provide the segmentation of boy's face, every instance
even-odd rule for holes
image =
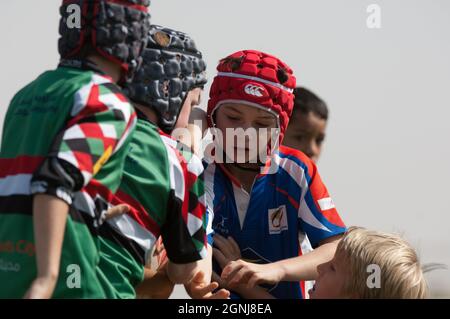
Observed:
[[[291,118],[284,137],[283,144],[289,147],[300,150],[313,160],[315,162],[317,162],[320,156],[323,142],[325,138],[327,121],[312,112],[304,113],[299,111]]]
[[[192,110],[195,106],[199,105],[201,101],[201,97],[202,89],[200,88],[196,88],[190,91],[189,91],[186,97],[183,105],[177,120],[175,127],[175,129],[183,128],[187,128],[188,126],[190,114]]]
[[[311,299],[340,299],[349,297],[344,294],[344,285],[349,275],[348,276],[345,260],[336,252],[332,260],[326,263],[324,263],[318,266],[317,269],[319,275],[315,282],[314,287],[309,291],[309,295]]]
[[[231,103],[220,106],[215,113],[215,119],[216,127],[220,130],[223,135],[222,142],[218,141],[220,147],[227,152],[229,158],[238,163],[242,163],[254,160],[260,150],[258,146],[264,147],[264,152],[267,148],[267,144],[270,143],[271,129],[277,128],[277,121],[275,115],[269,112],[255,107],[243,104]],[[238,134],[240,135],[234,135],[234,140],[227,141],[227,129],[242,129],[247,132],[255,132],[253,141],[249,135]],[[233,156],[229,155],[227,150],[231,150],[233,147]]]

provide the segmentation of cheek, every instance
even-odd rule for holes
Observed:
[[[320,280],[320,281],[317,285],[317,289],[314,294],[316,298],[339,298],[343,296],[341,296],[342,286],[342,281],[337,275],[337,273],[333,273],[329,272],[324,276]]]

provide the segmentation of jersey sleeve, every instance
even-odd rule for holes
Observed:
[[[333,236],[344,233],[346,228],[338,212],[330,195],[317,170],[316,164],[306,157],[301,159],[304,172],[301,177],[302,183],[303,184],[298,212],[298,218],[300,227],[307,235],[311,243],[312,247],[317,247],[321,241]]]
[[[31,183],[31,192],[35,194],[39,193],[57,196],[70,204],[73,193],[86,186],[112,155],[118,151],[136,124],[136,115],[131,105],[118,86],[110,82],[98,82],[94,80],[79,89],[74,96],[74,102],[67,125],[55,139],[48,155],[39,168],[34,174]],[[94,75],[93,79],[101,77]]]
[[[214,205],[213,201],[214,197],[214,191],[210,185],[213,185],[212,180],[215,176],[212,176],[211,171],[206,169],[209,163],[203,162],[204,171],[203,175],[204,187],[204,203],[206,212],[207,224],[207,241],[210,246],[213,246],[214,240],[214,235],[215,233],[213,229],[212,225],[214,218]]]
[[[167,253],[169,259],[174,262],[180,264],[193,262],[207,257],[207,230],[210,223],[207,216],[204,201],[204,191],[203,168],[201,161],[194,154],[189,158],[184,157],[179,150],[174,147],[167,145],[168,157],[170,165],[170,195],[167,207],[166,221],[161,228],[161,234]]]

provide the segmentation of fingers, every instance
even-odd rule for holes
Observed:
[[[232,261],[230,262],[223,268],[221,276],[222,279],[225,280],[229,279],[229,276],[230,278],[232,274],[240,270],[245,264],[245,262],[241,260],[236,260],[238,261]]]
[[[230,243],[223,237],[218,234],[217,233],[214,237],[214,242],[215,244],[227,258],[231,258],[232,255],[233,257],[233,249]]]
[[[220,289],[220,290],[214,293],[210,296],[209,295],[208,299],[228,299],[230,295],[230,292],[228,290],[224,289]]]
[[[154,255],[158,255],[162,253],[165,249],[164,245],[162,241],[161,239],[160,241],[161,236],[155,244],[155,246]]]
[[[227,240],[230,244],[230,245],[233,249],[234,254],[236,258],[236,259],[240,259],[241,257],[240,249],[239,246],[234,239],[230,236],[228,236]]]
[[[246,284],[248,280],[253,274],[250,269],[246,267],[242,267],[237,271],[232,274],[232,276],[229,276],[227,280],[228,280],[230,287],[234,287],[239,284]]]
[[[157,269],[159,271],[164,269],[167,265],[169,260],[168,260],[167,256],[162,257],[164,258],[158,258],[159,262],[159,265]]]
[[[214,271],[212,273],[211,280],[215,282],[218,282],[221,287],[222,285],[222,280],[220,276]]]
[[[109,209],[105,214],[105,219],[108,220],[121,215],[125,214],[130,211],[130,209],[129,205],[125,204],[120,204]]]
[[[219,285],[217,282],[211,282],[211,283],[201,288],[197,287],[193,289],[195,289],[197,290],[197,294],[203,298],[204,298],[209,294],[210,294],[216,289],[220,286]]]
[[[204,278],[205,275],[203,271],[198,271],[194,276],[192,280],[193,283],[197,283],[198,284],[203,282]]]
[[[227,265],[229,261],[219,249],[215,248],[213,248],[213,256],[216,260],[221,268],[223,268]]]
[[[263,282],[263,279],[258,275],[260,274],[254,273],[250,278],[247,283],[247,287],[249,288],[253,288],[257,285],[258,285]]]

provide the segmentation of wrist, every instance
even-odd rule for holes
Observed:
[[[286,266],[283,262],[279,261],[281,262],[276,262],[275,265],[274,265],[276,269],[278,274],[277,273],[278,280],[276,281],[286,281],[288,271]]]

